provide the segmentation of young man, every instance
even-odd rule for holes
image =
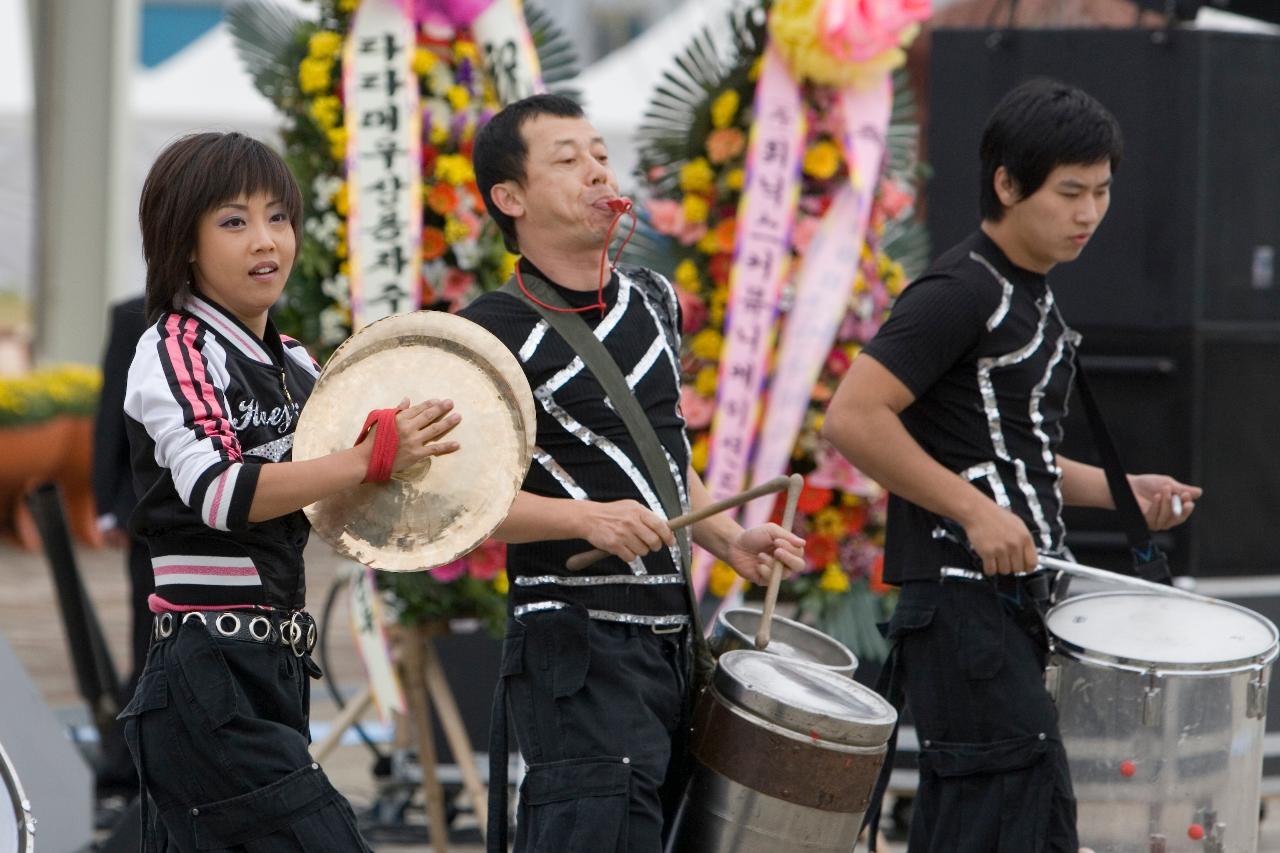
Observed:
[[[1113,507],[1103,470],[1058,455],[1079,336],[1064,323],[1045,278],[1051,267],[1077,258],[1106,214],[1123,143],[1117,121],[1095,100],[1080,90],[1049,81],[1034,81],[1009,92],[991,115],[982,138],[981,227],[906,289],[883,328],[855,361],[830,404],[823,435],[855,464],[891,491],[884,577],[903,589],[888,632],[921,744],[920,780],[911,827],[911,853],[1076,852],[1074,796],[1052,702],[1043,686],[1045,639],[1040,619],[1049,586],[1037,570],[1037,553],[1065,555],[1062,505]],[[1128,478],[1150,526],[1159,530],[1185,521],[1202,491],[1158,474]]]
[[[528,290],[541,281],[579,313],[620,370],[656,434],[686,508],[710,504],[709,494],[689,465],[689,447],[679,407],[678,302],[669,282],[647,269],[627,268],[607,273],[602,263],[618,191],[604,142],[573,101],[540,94],[505,107],[477,136],[474,151],[475,172],[488,209],[512,250],[521,252],[517,291],[485,294],[461,313],[498,336],[521,362],[537,401],[537,444],[528,477],[497,537],[508,543],[511,613],[502,664],[503,684],[528,772],[521,790],[515,850],[577,850],[657,853],[679,791],[684,750],[672,742],[689,726],[689,614],[680,553],[641,453],[612,401],[579,355],[539,314]],[[727,516],[715,516],[693,526],[693,539],[752,582],[762,583],[775,556],[790,570],[802,568],[802,540],[772,523],[745,531]],[[565,570],[566,558],[594,547],[613,555],[579,573]],[[497,832],[490,832],[489,850],[505,849]]]

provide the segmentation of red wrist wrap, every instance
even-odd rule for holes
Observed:
[[[389,480],[392,474],[394,460],[398,449],[398,434],[395,419],[398,410],[393,408],[375,409],[370,412],[354,445],[359,445],[367,436],[373,427],[377,427],[374,437],[372,451],[365,478],[362,482],[380,483]]]

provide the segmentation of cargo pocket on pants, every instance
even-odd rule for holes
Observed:
[[[521,819],[527,823],[522,834],[529,839],[528,849],[534,853],[626,853],[631,767],[619,757],[566,760],[530,766],[521,787]]]
[[[997,803],[998,815],[987,811],[980,818],[999,822],[999,843],[990,853],[1037,853],[1044,849],[1052,810],[1055,785],[1053,780],[1054,764],[1048,758],[1055,744],[1041,735],[1030,735],[986,743],[956,743],[932,741],[922,745],[919,760],[920,771],[950,782],[966,780],[974,783],[974,789],[960,797],[973,797],[977,791],[986,791],[989,795],[956,804],[957,809],[947,811],[954,814],[983,809],[977,802]],[[960,830],[956,827],[938,827],[940,837]]]
[[[318,766],[310,765],[293,772],[271,784],[239,796],[199,806],[189,812],[196,848],[200,850],[219,850],[241,846],[251,853],[272,853],[314,848],[303,844],[297,837],[270,838],[310,819],[323,810],[335,812],[328,831],[329,843],[322,850],[365,850],[348,809],[335,808],[341,805],[341,798]]]

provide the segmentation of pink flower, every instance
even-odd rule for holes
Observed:
[[[799,216],[793,230],[793,236],[792,240],[794,249],[797,253],[802,254],[806,251],[810,243],[820,228],[821,220],[818,216]]]
[[[467,569],[471,576],[478,580],[487,582],[493,580],[506,566],[506,545],[491,538],[470,554],[467,560]]]
[[[434,579],[441,583],[452,583],[467,573],[467,564],[465,560],[459,559],[432,570],[431,575]]]
[[[688,427],[694,430],[703,429],[709,425],[714,414],[715,404],[713,400],[702,397],[690,386],[685,385],[681,391],[681,411]]]
[[[843,62],[864,62],[900,45],[903,29],[913,23],[925,20],[930,15],[931,0],[826,0],[820,13],[820,29],[819,40],[823,49]]]
[[[827,369],[834,375],[838,377],[843,376],[850,366],[851,360],[846,352],[841,348],[833,348],[827,359],[826,364]]]
[[[910,208],[914,203],[913,195],[909,191],[905,190],[895,181],[887,178],[880,183],[878,205],[889,219],[895,219],[904,211]]]
[[[816,469],[805,478],[807,483],[817,488],[834,489],[853,494],[865,495],[872,491],[868,482],[857,469],[824,440],[819,440],[815,452]]]
[[[682,315],[682,326],[681,333],[686,336],[701,329],[706,323],[708,311],[705,302],[699,297],[681,288],[676,289]]]
[[[459,306],[470,290],[475,280],[473,275],[451,267],[443,275],[442,298],[450,302],[455,310]]]
[[[676,235],[684,225],[684,218],[681,205],[674,200],[662,199],[649,200],[648,208],[651,224],[660,233],[671,236]]]

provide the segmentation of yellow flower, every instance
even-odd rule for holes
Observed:
[[[304,94],[315,94],[329,91],[331,82],[333,62],[330,58],[322,59],[307,57],[302,60],[299,66],[298,78],[300,87]]]
[[[350,266],[349,262],[344,260],[339,264],[338,269],[338,274],[349,277],[350,275]]]
[[[467,157],[460,155],[441,155],[436,161],[435,176],[438,180],[442,180],[454,186],[460,186],[474,179],[474,172],[470,161]]]
[[[829,593],[842,593],[847,592],[850,586],[848,577],[838,563],[832,562],[827,565],[823,572],[818,584],[819,588]]]
[[[311,35],[308,42],[308,54],[310,58],[325,60],[332,59],[341,51],[343,44],[343,38],[339,33],[326,30],[319,30]]]
[[[412,61],[412,68],[416,75],[420,77],[425,77],[434,67],[438,61],[435,53],[428,49],[423,47],[416,47]]]
[[[821,535],[837,538],[843,535],[846,530],[846,524],[840,511],[834,507],[828,506],[819,511],[814,517],[813,522],[815,532]]]
[[[457,219],[453,217],[447,217],[445,222],[444,233],[446,242],[451,245],[467,238],[469,233],[467,226]]]
[[[745,174],[743,168],[735,168],[726,174],[725,182],[727,187],[732,190],[739,191],[742,189],[745,183]]]
[[[705,398],[714,398],[718,383],[718,372],[716,368],[708,366],[703,368],[696,374],[695,385],[695,389],[698,394]]]
[[[458,40],[453,44],[454,54],[455,58],[460,61],[466,59],[475,60],[478,56],[478,51],[475,43],[470,41]]]
[[[335,238],[341,242],[345,242],[347,233],[347,229],[345,221],[338,223],[335,229]]]
[[[336,245],[334,250],[335,256],[341,259],[345,259],[348,255],[348,247],[345,240],[340,240]]]
[[[454,85],[447,90],[446,96],[455,111],[463,111],[470,103],[470,95],[468,91],[464,86],[458,85]]]
[[[735,580],[738,576],[730,566],[721,561],[716,561],[713,565],[709,579],[709,590],[712,595],[722,598],[728,594]]]
[[[505,570],[499,572],[494,578],[492,582],[493,587],[496,592],[501,595],[507,595],[509,588],[509,579]]]
[[[683,201],[682,208],[686,223],[696,224],[706,222],[709,212],[709,205],[705,198],[697,195],[686,195]]]
[[[834,176],[840,165],[841,157],[839,148],[829,140],[823,140],[812,146],[805,154],[803,164],[803,170],[806,174],[822,180],[829,179]]]
[[[720,250],[720,238],[713,229],[706,234],[695,244],[697,249],[704,254],[709,255],[716,255]]]
[[[710,110],[713,127],[720,129],[728,127],[732,122],[738,110],[739,104],[739,97],[737,91],[730,89],[720,94],[712,103]]]
[[[860,505],[862,502],[862,498],[855,494],[844,492],[842,496],[841,502],[844,507],[854,507]]]
[[[682,166],[680,172],[680,188],[687,193],[696,193],[709,192],[714,186],[714,173],[708,161],[701,157],[688,162]]]
[[[679,263],[674,272],[674,276],[677,283],[688,291],[697,288],[700,282],[697,266],[691,259],[686,258]]]
[[[707,435],[705,433],[697,439],[692,446],[690,460],[691,464],[697,472],[703,472],[707,465],[709,450],[709,443]]]
[[[360,0],[338,0],[338,7],[339,11],[349,13],[354,11],[359,4]]]
[[[337,161],[344,161],[346,157],[347,132],[345,127],[338,127],[327,130],[326,134],[330,145],[330,152],[331,158]]]
[[[336,96],[326,95],[315,98],[310,105],[309,112],[312,118],[321,129],[326,131],[336,126],[342,116],[342,106],[340,101]]]
[[[440,146],[447,142],[449,137],[449,129],[447,123],[441,122],[433,121],[429,137],[430,142],[436,146]]]
[[[750,81],[754,82],[757,81],[761,73],[764,59],[764,55],[762,54],[753,63],[748,75]]]
[[[692,353],[701,360],[712,361],[718,360],[723,343],[723,339],[720,332],[711,328],[705,328],[694,336],[690,344]]]
[[[344,218],[348,217],[349,205],[349,191],[347,182],[343,181],[334,193],[331,199],[332,205],[336,213],[340,216]]]
[[[520,256],[512,253],[504,253],[499,269],[499,279],[505,282],[508,279],[513,275]]]

